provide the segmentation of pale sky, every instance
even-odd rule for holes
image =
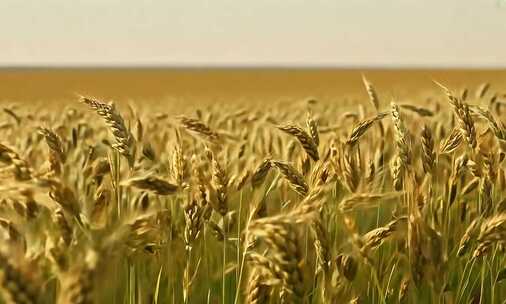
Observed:
[[[220,66],[237,65],[312,66],[469,66],[506,67],[506,0],[255,0],[251,1],[229,0],[49,0],[0,0],[0,66],[47,65],[165,65]]]

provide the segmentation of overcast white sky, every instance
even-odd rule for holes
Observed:
[[[247,1],[233,0],[162,0],[0,0],[0,66],[37,65],[274,65],[391,66],[506,66],[506,0],[262,0]]]

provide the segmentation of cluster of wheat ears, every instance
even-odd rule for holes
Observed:
[[[1,301],[8,303],[432,303],[501,303],[506,297],[506,173],[503,165],[506,154],[506,127],[500,120],[506,96],[484,84],[472,94],[466,89],[458,93],[436,82],[431,99],[416,104],[381,99],[371,83],[363,78],[369,99],[345,112],[340,105],[310,100],[289,105],[264,107],[231,105],[189,109],[190,114],[173,113],[168,104],[166,113],[124,105],[122,112],[114,104],[83,96],[60,111],[49,110],[31,111],[28,105],[5,106],[0,148],[0,271]]]

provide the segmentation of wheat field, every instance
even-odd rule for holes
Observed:
[[[97,96],[77,96],[58,108],[36,107],[21,103],[3,103],[3,120],[0,126],[0,271],[1,299],[4,303],[297,303],[503,303],[506,298],[506,173],[504,163],[506,152],[506,128],[503,122],[506,93],[485,82],[481,86],[455,87],[434,81],[424,96],[413,96],[412,101],[396,98],[377,90],[366,74],[359,84],[368,97],[344,104],[327,103],[316,98],[268,104],[216,103],[179,108],[163,107],[157,111],[132,103],[115,104]]]

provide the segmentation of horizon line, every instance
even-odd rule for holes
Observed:
[[[337,64],[208,64],[201,64],[197,63],[195,64],[22,64],[4,65],[0,64],[0,70],[70,70],[74,69],[85,70],[128,70],[132,69],[149,70],[244,70],[344,70],[506,70],[506,65],[499,64],[497,65],[453,65],[455,64],[441,65],[413,64],[385,65],[377,64],[361,65],[345,64],[341,65]]]

